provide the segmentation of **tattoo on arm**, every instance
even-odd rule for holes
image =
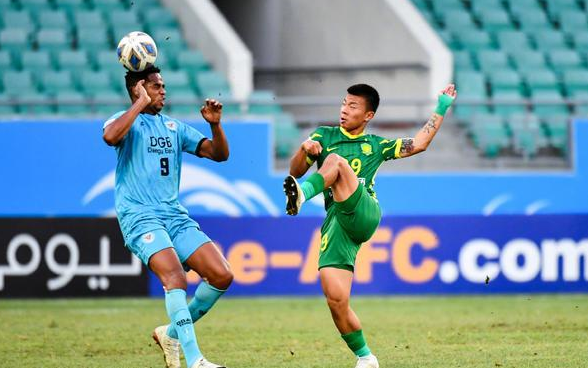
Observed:
[[[432,131],[430,130],[436,130],[437,128],[436,124],[438,119],[438,117],[436,114],[429,119],[422,129],[423,129],[424,132],[428,134]]]
[[[401,143],[400,152],[402,154],[409,154],[413,152],[414,148],[414,139],[412,138],[403,138]]]

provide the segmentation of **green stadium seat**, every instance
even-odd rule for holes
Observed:
[[[465,10],[465,6],[461,0],[434,0],[430,2],[434,15],[442,19],[445,12],[457,10]]]
[[[525,113],[526,111],[525,101],[520,92],[512,90],[499,90],[493,94],[494,110],[495,114],[505,117],[514,114]]]
[[[176,54],[183,49],[187,49],[187,48],[182,35],[177,28],[158,28],[151,34],[154,40],[160,49],[164,49],[170,53]]]
[[[273,115],[274,120],[273,123],[275,147],[275,153],[278,158],[284,159],[290,157],[297,147],[298,147],[300,139],[300,131],[293,116],[287,112]]]
[[[471,119],[473,115],[480,114],[490,114],[490,108],[486,101],[486,97],[465,93],[465,94],[460,91],[460,96],[453,109],[453,116],[462,124],[467,126],[471,123]]]
[[[95,71],[87,70],[81,72],[79,79],[79,83],[82,90],[87,96],[94,96],[98,92],[110,91],[114,91],[115,88],[110,78],[110,73],[106,71]]]
[[[481,20],[482,16],[482,13],[492,10],[504,10],[504,8],[501,0],[470,0],[472,14]]]
[[[566,18],[562,13],[567,12],[580,12],[582,11],[575,0],[546,0],[546,10],[549,17],[552,21],[556,22],[560,22]]]
[[[54,109],[53,105],[49,104],[50,96],[41,93],[33,92],[28,93],[24,93],[18,97],[19,105],[19,109],[21,114],[28,115],[33,115],[50,114],[54,113]]]
[[[484,49],[492,49],[493,47],[492,41],[488,33],[484,31],[478,30],[471,30],[471,31],[460,33],[455,34],[456,37],[461,45],[465,50],[476,51]]]
[[[17,6],[18,5],[11,0],[0,0],[0,10],[5,11],[11,10],[15,10]]]
[[[588,90],[588,71],[572,70],[568,71],[563,71],[563,83],[567,94],[572,95],[579,91],[584,91]]]
[[[53,29],[41,29],[37,34],[37,44],[39,49],[43,50],[47,50],[56,53],[62,50],[68,49],[71,47],[71,43],[68,38],[67,32],[63,30]]]
[[[12,54],[7,50],[0,50],[0,69],[5,70],[13,68],[15,68],[15,65],[13,61]]]
[[[275,95],[272,91],[268,90],[254,90],[250,95],[248,102],[249,102],[248,111],[251,114],[278,114],[283,112],[283,111],[280,105],[276,103],[276,99]]]
[[[57,107],[57,113],[67,115],[83,115],[87,114],[91,112],[91,106],[87,103],[87,99],[81,93],[73,91],[61,91],[56,95]]]
[[[19,95],[23,93],[36,92],[36,88],[33,79],[33,74],[29,71],[14,71],[10,70],[6,71],[2,74],[2,79],[4,91],[5,94],[12,95]]]
[[[126,110],[129,106],[130,101],[124,96],[120,92],[110,91],[99,91],[94,95],[93,100],[93,106],[95,113],[99,115],[110,116],[119,111]]]
[[[116,50],[103,50],[98,52],[96,56],[96,69],[99,70],[109,71],[114,70],[118,71],[123,69],[123,66],[119,62],[117,58]]]
[[[7,116],[15,115],[17,113],[16,106],[13,102],[14,100],[14,96],[9,95],[2,93],[0,93],[0,116],[4,117]]]
[[[577,9],[578,10],[566,10],[561,12],[559,16],[559,21],[560,29],[565,32],[569,32],[584,31],[588,28],[588,22],[586,14]]]
[[[79,29],[80,27],[87,28],[103,28],[106,26],[105,21],[103,17],[101,12],[97,11],[87,10],[76,10],[73,15],[76,25]]]
[[[496,37],[499,48],[505,51],[512,52],[522,50],[526,50],[531,49],[531,45],[527,36],[524,32],[520,31],[515,31],[509,30],[507,31],[501,31],[497,32]]]
[[[554,72],[545,68],[544,70],[540,70],[522,71],[525,80],[528,87],[530,91],[545,90],[557,90],[559,87],[558,80]]]
[[[175,91],[191,89],[190,80],[187,72],[182,70],[177,71],[166,71],[162,76],[168,92],[174,93]]]
[[[94,9],[99,10],[106,13],[115,10],[123,10],[126,8],[126,4],[124,1],[118,0],[90,0],[89,2]],[[137,0],[137,2],[139,1],[141,0]]]
[[[170,113],[186,116],[195,116],[198,112],[200,108],[201,101],[195,92],[190,88],[182,88],[170,89],[166,94],[166,105],[169,105]]]
[[[210,66],[201,52],[197,50],[183,50],[178,53],[174,59],[176,60],[177,66],[179,69],[188,71],[190,73],[194,73],[210,69]]]
[[[23,29],[4,29],[0,31],[0,46],[2,50],[9,51],[12,55],[12,59],[18,59],[20,52],[32,48],[28,32]]]
[[[34,23],[28,11],[24,10],[20,11],[9,10],[2,13],[2,23],[5,30],[17,30],[17,29],[26,31],[28,33],[33,31],[35,27]]]
[[[570,50],[555,50],[553,51],[547,52],[547,56],[550,63],[556,72],[561,72],[571,70],[580,70],[584,69],[582,61],[579,55],[576,51]]]
[[[465,10],[454,10],[445,12],[442,16],[441,20],[447,30],[454,32],[459,32],[465,29],[477,29],[477,26],[471,16],[469,12]]]
[[[517,15],[517,20],[521,29],[527,32],[531,32],[553,28],[551,24],[542,10],[532,10],[528,9],[523,12]]]
[[[569,98],[575,102],[573,108],[573,112],[575,116],[584,117],[588,117],[588,90],[580,90],[574,92]]]
[[[64,11],[45,10],[39,12],[38,16],[37,21],[38,26],[42,29],[64,29],[67,31],[71,31],[71,25]]]
[[[515,151],[519,152],[526,157],[531,157],[536,155],[541,148],[546,148],[548,145],[548,141],[546,136],[543,132],[539,118],[533,114],[515,114],[508,117],[507,122],[513,137]]]
[[[507,0],[506,2],[509,9],[514,18],[517,20],[521,13],[528,11],[536,12],[538,11],[542,11],[542,7],[537,0]]]
[[[498,50],[481,50],[477,52],[477,61],[481,71],[487,74],[497,71],[506,69],[510,69],[509,61],[506,53],[502,51]]]
[[[109,36],[107,31],[103,28],[78,28],[76,35],[76,43],[78,49],[84,49],[93,52],[99,52],[103,50],[111,48],[111,44]]]
[[[58,8],[66,12],[70,18],[70,19],[74,19],[75,13],[79,11],[83,11],[88,9],[88,5],[85,0],[58,0],[59,3]],[[81,23],[75,22],[79,25]]]
[[[126,84],[125,79],[126,69],[123,68],[125,67],[121,67],[121,68],[109,70],[111,80],[114,88],[128,98],[128,94],[126,88]]]
[[[174,27],[179,27],[175,17],[168,9],[164,8],[149,8],[143,12],[143,23],[149,26],[153,24],[156,24],[160,26],[173,28]]]
[[[462,93],[467,95],[479,97],[486,97],[485,79],[483,74],[479,72],[475,71],[459,71],[456,75],[456,85],[461,95]]]
[[[23,51],[21,54],[21,63],[22,69],[31,71],[34,76],[38,77],[42,75],[47,70],[52,68],[51,58],[47,51],[40,50],[38,51]]]
[[[89,60],[87,52],[83,50],[66,50],[58,52],[58,66],[60,70],[69,70],[76,74],[84,70],[88,70],[90,68],[91,64]]]
[[[119,41],[126,35],[131,32],[138,31],[144,31],[143,27],[141,25],[137,24],[134,25],[130,24],[126,25],[124,24],[120,25],[116,24],[111,27],[111,33],[115,48],[117,46]],[[159,43],[158,46],[159,48]]]
[[[570,113],[570,111],[562,96],[560,92],[556,91],[536,91],[531,98],[534,113],[539,116],[565,115]]]
[[[460,51],[453,51],[453,56],[455,69],[460,71],[471,70],[476,69],[470,52],[466,50],[462,50]]]
[[[59,71],[50,70],[45,72],[41,77],[41,84],[43,91],[47,94],[55,96],[59,91],[75,91],[75,87],[71,72],[69,70]]]
[[[142,28],[138,17],[136,12],[131,10],[112,10],[114,11],[106,12],[105,14],[107,21],[113,26],[132,26],[138,28]]]
[[[195,80],[196,86],[200,96],[203,98],[213,98],[228,97],[231,95],[229,86],[224,76],[215,71],[203,71],[195,75]]]
[[[568,49],[567,42],[563,33],[555,30],[539,30],[532,33],[531,36],[537,49],[543,51],[550,51],[558,49]]]
[[[531,131],[541,133],[541,123],[539,119],[535,114],[529,113],[525,113],[523,114],[512,114],[506,119],[509,130],[514,134],[519,131]]]
[[[510,146],[510,141],[507,130],[502,117],[497,115],[475,115],[472,119],[474,123],[470,132],[474,145],[480,149],[486,157],[497,157],[500,151]]]
[[[50,0],[24,0],[19,2],[23,10],[29,12],[34,18],[38,18],[38,14],[43,11],[52,10],[52,5]]]
[[[545,117],[541,119],[548,135],[550,144],[555,148],[560,150],[566,156],[568,151],[569,131],[569,119],[568,115],[555,115],[553,116]]]
[[[429,6],[428,1],[424,0],[413,0],[412,3],[417,7],[419,11],[424,12],[422,11],[427,11],[429,10]]]
[[[579,31],[579,30],[569,34],[569,37],[572,41],[575,50],[579,52],[586,53],[584,54],[588,53],[588,31],[584,30],[585,31]]]
[[[490,32],[495,32],[507,30],[511,30],[514,28],[514,24],[510,18],[507,12],[501,9],[497,8],[490,8],[482,11],[479,15],[479,20],[481,24],[483,29]]]
[[[493,94],[497,92],[504,91],[524,92],[522,81],[520,74],[513,70],[506,69],[502,70],[497,70],[492,72],[488,77],[491,89]]]
[[[529,50],[523,49],[512,53],[511,57],[513,61],[516,68],[520,71],[524,70],[539,69],[546,69],[547,65],[545,57],[543,53],[539,51]]]
[[[447,47],[454,50],[460,47],[457,41],[451,32],[446,30],[442,30],[437,32],[439,36],[443,41]]]

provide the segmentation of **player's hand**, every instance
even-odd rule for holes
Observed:
[[[147,93],[147,92],[144,86],[145,80],[141,80],[137,82],[137,83],[133,88],[132,90],[133,94],[137,100],[141,100],[148,104],[151,102],[151,99]]]
[[[301,146],[302,150],[309,156],[319,156],[322,151],[322,147],[320,143],[316,141],[309,139],[305,141],[304,141]]]
[[[219,124],[221,119],[222,111],[223,104],[213,99],[206,99],[204,105],[202,106],[200,111],[203,118],[210,124]]]
[[[453,103],[457,95],[457,92],[454,84],[449,84],[444,89],[440,91],[438,98],[438,104],[434,112],[442,116],[446,113]]]

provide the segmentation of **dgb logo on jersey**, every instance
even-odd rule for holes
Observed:
[[[362,143],[361,146],[362,153],[366,155],[370,155],[373,153],[371,144],[367,143]]]

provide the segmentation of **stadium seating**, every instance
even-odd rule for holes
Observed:
[[[588,115],[588,1],[582,0],[413,0],[413,2],[454,53],[455,79],[460,97],[454,112],[460,126],[465,126],[473,142],[487,157],[495,157],[505,151],[529,158],[554,148],[562,154],[566,154],[567,125],[571,115]],[[490,126],[480,127],[480,121],[486,122]]]
[[[202,98],[213,97],[223,100],[230,99],[232,95],[226,77],[214,70],[200,51],[189,48],[182,34],[176,17],[157,0],[20,0],[0,0],[0,117],[17,114],[36,115],[43,114],[107,116],[129,104],[124,79],[124,70],[116,59],[116,48],[118,40],[129,31],[145,30],[156,40],[159,50],[157,65],[162,69],[168,92],[168,103],[173,102],[164,110],[183,115],[196,115]],[[276,115],[275,121],[284,125],[283,129],[292,131],[297,126],[285,117],[272,92],[261,91],[252,93],[252,103],[238,104],[224,101],[224,114],[241,113]],[[278,152],[290,155],[290,143],[285,142]]]

